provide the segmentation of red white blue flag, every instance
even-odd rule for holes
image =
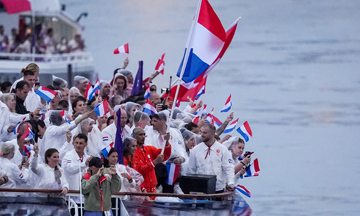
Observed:
[[[111,143],[103,149],[102,148],[101,152],[105,159],[106,159],[109,153],[110,149],[114,146],[114,142]]]
[[[148,114],[150,115],[154,115],[156,112],[157,114],[157,112],[154,106],[150,101],[151,100],[147,99],[143,109],[143,112]]]
[[[92,91],[91,94],[91,98],[95,96],[95,94],[98,94],[99,92],[99,87],[100,81],[99,83],[99,78],[97,78],[97,79],[94,86]]]
[[[166,163],[167,172],[168,176],[166,183],[169,185],[173,185],[177,178],[180,171],[180,165],[178,164],[170,163]]]
[[[58,92],[47,88],[42,86],[41,85],[35,93],[41,97],[43,99],[49,103],[58,93]]]
[[[257,157],[253,162],[254,163],[251,163],[247,169],[245,174],[244,177],[251,177],[260,175],[257,173],[260,171],[258,159]]]
[[[161,72],[159,73],[164,74],[164,68],[165,64],[164,60],[165,52],[160,59],[159,59],[155,68],[155,70]]]
[[[114,50],[114,54],[126,53],[129,54],[129,44],[127,43],[123,45],[122,45]]]
[[[33,139],[35,136],[35,135],[31,130],[28,124],[27,127],[24,133],[21,137],[22,139],[27,140]]]
[[[250,127],[247,121],[245,121],[243,125],[237,129],[237,132],[240,133],[240,134],[244,139],[247,143],[252,137],[252,132]]]
[[[31,150],[32,150],[30,146],[28,145],[24,145],[23,148],[23,155],[27,155],[29,158],[31,154]]]
[[[225,43],[226,37],[226,33],[217,15],[207,0],[202,0],[199,11],[192,25],[188,39],[187,44],[183,58],[178,71],[177,76],[180,77],[181,70],[185,61],[186,65],[182,80],[187,83],[194,80],[206,71],[211,64],[216,60],[221,52]],[[188,48],[188,58],[185,60],[186,54]]]
[[[20,124],[25,121],[26,117],[25,117],[21,120],[23,121],[19,121],[14,128],[13,133],[16,135],[18,133],[19,127]]]
[[[251,194],[249,190],[247,190],[244,186],[240,185],[237,185],[235,188],[236,190],[248,197],[251,198]]]
[[[238,122],[239,118],[237,119],[228,125],[223,132],[224,134],[227,133],[231,133],[235,129]]]
[[[222,112],[227,112],[231,109],[232,105],[231,98],[231,93],[227,100],[224,106],[221,111]]]
[[[87,100],[91,100],[92,96],[92,92],[93,90],[92,86],[90,82],[89,81],[86,89],[85,94],[86,95],[84,95],[86,99]]]
[[[70,120],[66,117],[66,114],[64,108],[60,113],[61,117],[69,124],[70,124]]]
[[[108,104],[107,99],[104,99],[103,101],[95,106],[95,110],[94,108],[96,114],[100,117],[104,116],[105,114],[109,112],[109,108]]]
[[[145,99],[150,98],[151,94],[150,87],[150,85],[148,85],[144,94],[144,97]]]

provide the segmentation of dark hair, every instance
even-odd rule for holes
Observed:
[[[28,86],[30,89],[30,87],[29,83],[23,80],[21,81],[19,81],[16,85],[15,89],[19,89],[20,90],[24,89],[24,86]]]
[[[108,159],[105,159],[104,157],[104,167],[108,167],[106,168],[110,167]],[[114,148],[111,148],[109,152],[107,157],[108,157],[113,153],[118,151]]]
[[[73,139],[74,141],[76,138],[80,139],[84,139],[87,144],[88,140],[88,139],[86,135],[82,133],[80,133],[76,135]]]
[[[82,102],[86,103],[86,99],[82,96],[78,96],[72,103],[73,114],[75,114],[75,108],[77,104],[79,101],[84,101]]]
[[[23,76],[30,76],[28,75],[33,76],[36,74],[32,71],[30,70],[26,70],[22,72],[23,74]]]
[[[55,92],[56,88],[55,90],[54,86],[50,85],[45,86],[49,89],[54,90]]]
[[[107,125],[110,125],[110,121],[113,120],[114,120],[114,116],[113,115],[111,116],[107,119]]]
[[[201,127],[208,127],[213,134],[215,135],[216,129],[214,125],[210,124],[206,123],[208,124],[205,124]]]
[[[12,86],[12,83],[8,81],[4,81],[6,82],[1,83],[1,90],[2,92],[6,91],[7,88]]]
[[[130,155],[130,145],[133,141],[137,141],[135,139],[131,137],[128,137],[124,139],[123,146],[123,153],[125,157],[131,156]]]
[[[150,91],[156,91],[157,90],[157,86],[153,84],[153,85],[150,86]]]
[[[114,84],[115,83],[117,79],[121,79],[124,80],[124,85],[123,90],[126,90],[127,86],[127,82],[128,82],[125,76],[121,74],[122,75],[117,76],[114,80]]]
[[[46,126],[44,121],[42,120],[38,120],[36,123],[37,125],[42,127],[43,128]]]
[[[187,123],[184,127],[188,130],[191,131],[195,128],[198,128],[198,125],[192,122]]]
[[[64,109],[67,109],[69,106],[69,104],[67,100],[62,100],[60,101],[59,101],[58,105],[58,109],[62,109],[60,110]]]
[[[47,158],[52,156],[55,152],[59,153],[57,149],[53,148],[50,148],[46,150],[45,155],[45,163],[48,164],[48,162],[49,162]],[[55,179],[60,186],[61,183],[61,179],[60,181],[61,175],[62,175],[60,170],[59,170],[58,166],[55,166]]]

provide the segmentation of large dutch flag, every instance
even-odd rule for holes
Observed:
[[[41,97],[43,99],[49,103],[49,102],[59,93],[55,91],[42,86],[40,86],[38,90],[35,93]]]
[[[101,152],[105,159],[106,159],[108,155],[111,148],[113,147],[114,143],[113,141],[112,143],[111,143],[103,149],[102,148]]]
[[[238,122],[239,118],[237,119],[228,125],[223,132],[224,134],[227,133],[231,133],[235,129]]]
[[[177,178],[180,171],[180,165],[178,164],[170,163],[166,163],[167,172],[168,176],[166,183],[169,185],[173,185]]]
[[[148,114],[150,115],[154,115],[156,112],[157,114],[157,112],[154,106],[150,101],[151,100],[147,99],[143,109],[143,112]]]
[[[181,73],[184,62],[186,63],[186,65],[182,79],[185,82],[190,82],[194,80],[207,70],[210,65],[217,59],[222,50],[225,43],[226,37],[226,33],[218,17],[211,6],[207,0],[201,0],[201,2],[198,13],[192,24],[183,58],[178,71],[177,76],[181,78]]]
[[[247,143],[252,137],[252,132],[250,127],[247,121],[245,121],[243,125],[237,129],[237,132],[240,133],[240,134],[245,140]]]
[[[227,100],[224,106],[221,111],[222,112],[227,112],[231,109],[232,105],[231,98],[231,93]]]
[[[109,109],[107,99],[103,99],[105,100],[103,101],[97,105],[96,104],[95,110],[94,108],[96,114],[100,117],[104,116],[108,111],[109,113]]]

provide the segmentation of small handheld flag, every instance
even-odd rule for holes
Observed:
[[[22,139],[27,140],[33,139],[35,136],[35,135],[30,129],[29,125],[28,124],[25,132],[21,137]]]
[[[32,150],[30,146],[28,145],[24,145],[23,148],[23,155],[27,155],[29,158],[31,154],[31,150]]]
[[[164,59],[165,53],[164,53],[161,58],[162,59],[159,59],[155,68],[156,71],[159,71],[163,76],[164,72],[164,69],[165,63],[163,59]]]
[[[245,121],[243,125],[237,129],[237,132],[240,133],[240,134],[245,140],[247,143],[252,137],[252,132],[250,127],[247,121]]]
[[[60,113],[61,117],[69,124],[70,124],[70,121],[66,116],[64,108]]]
[[[100,103],[96,105],[94,109],[96,114],[100,117],[104,116],[105,114],[109,112],[109,109],[107,99],[103,99],[105,100]]]
[[[85,94],[86,95],[84,95],[86,99],[87,100],[91,100],[92,98],[92,93],[93,89],[90,82],[89,81],[86,89]]]
[[[150,101],[151,100],[147,99],[143,109],[143,112],[148,114],[150,115],[154,115],[156,112],[157,114],[157,112],[154,106]]]
[[[167,172],[168,176],[166,183],[169,185],[173,185],[177,178],[180,171],[180,165],[178,164],[170,163],[166,163]]]
[[[114,54],[126,53],[129,54],[129,44],[127,43],[119,47],[114,50]]]
[[[221,111],[222,112],[227,112],[231,109],[232,105],[231,99],[231,95],[230,95],[227,100],[224,106]]]
[[[251,198],[251,194],[250,191],[248,191],[245,187],[241,185],[237,185],[235,188],[236,190],[248,197]]]
[[[40,86],[38,90],[35,93],[41,97],[43,99],[49,103],[49,102],[59,93],[55,91],[42,86]]]
[[[198,116],[193,119],[193,123],[198,124],[200,116]]]
[[[108,145],[108,146],[101,150],[101,152],[105,159],[106,159],[108,155],[111,148],[113,147],[114,143],[113,141],[112,143]]]
[[[150,98],[151,94],[150,89],[150,85],[148,85],[145,92],[144,97],[145,99]]]
[[[257,157],[253,162],[254,163],[251,163],[247,169],[245,174],[244,177],[251,177],[260,175],[257,173],[260,171],[258,159]]]
[[[26,117],[25,117],[21,120],[23,121],[19,121],[14,128],[13,132],[15,136],[18,132],[19,128],[19,126],[20,124],[25,121]]]
[[[231,133],[236,127],[237,123],[239,119],[240,118],[237,119],[228,125],[223,132],[224,134],[227,133]]]
[[[96,96],[94,95],[99,93],[99,87],[100,81],[99,83],[99,78],[97,78],[97,79],[94,86],[92,91],[90,95],[91,98],[90,99],[91,101],[92,97]]]

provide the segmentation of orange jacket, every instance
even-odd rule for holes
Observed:
[[[143,175],[144,179],[144,181],[141,185],[141,187],[146,189],[148,192],[153,190],[156,186],[157,184],[157,180],[155,172],[155,165],[153,162],[161,152],[162,150],[163,149],[158,149],[152,146],[143,146],[143,149],[142,149],[138,147],[137,148],[134,154],[133,161],[133,168]],[[171,153],[171,145],[166,146],[164,152],[164,157],[163,161],[165,161],[170,157]]]

